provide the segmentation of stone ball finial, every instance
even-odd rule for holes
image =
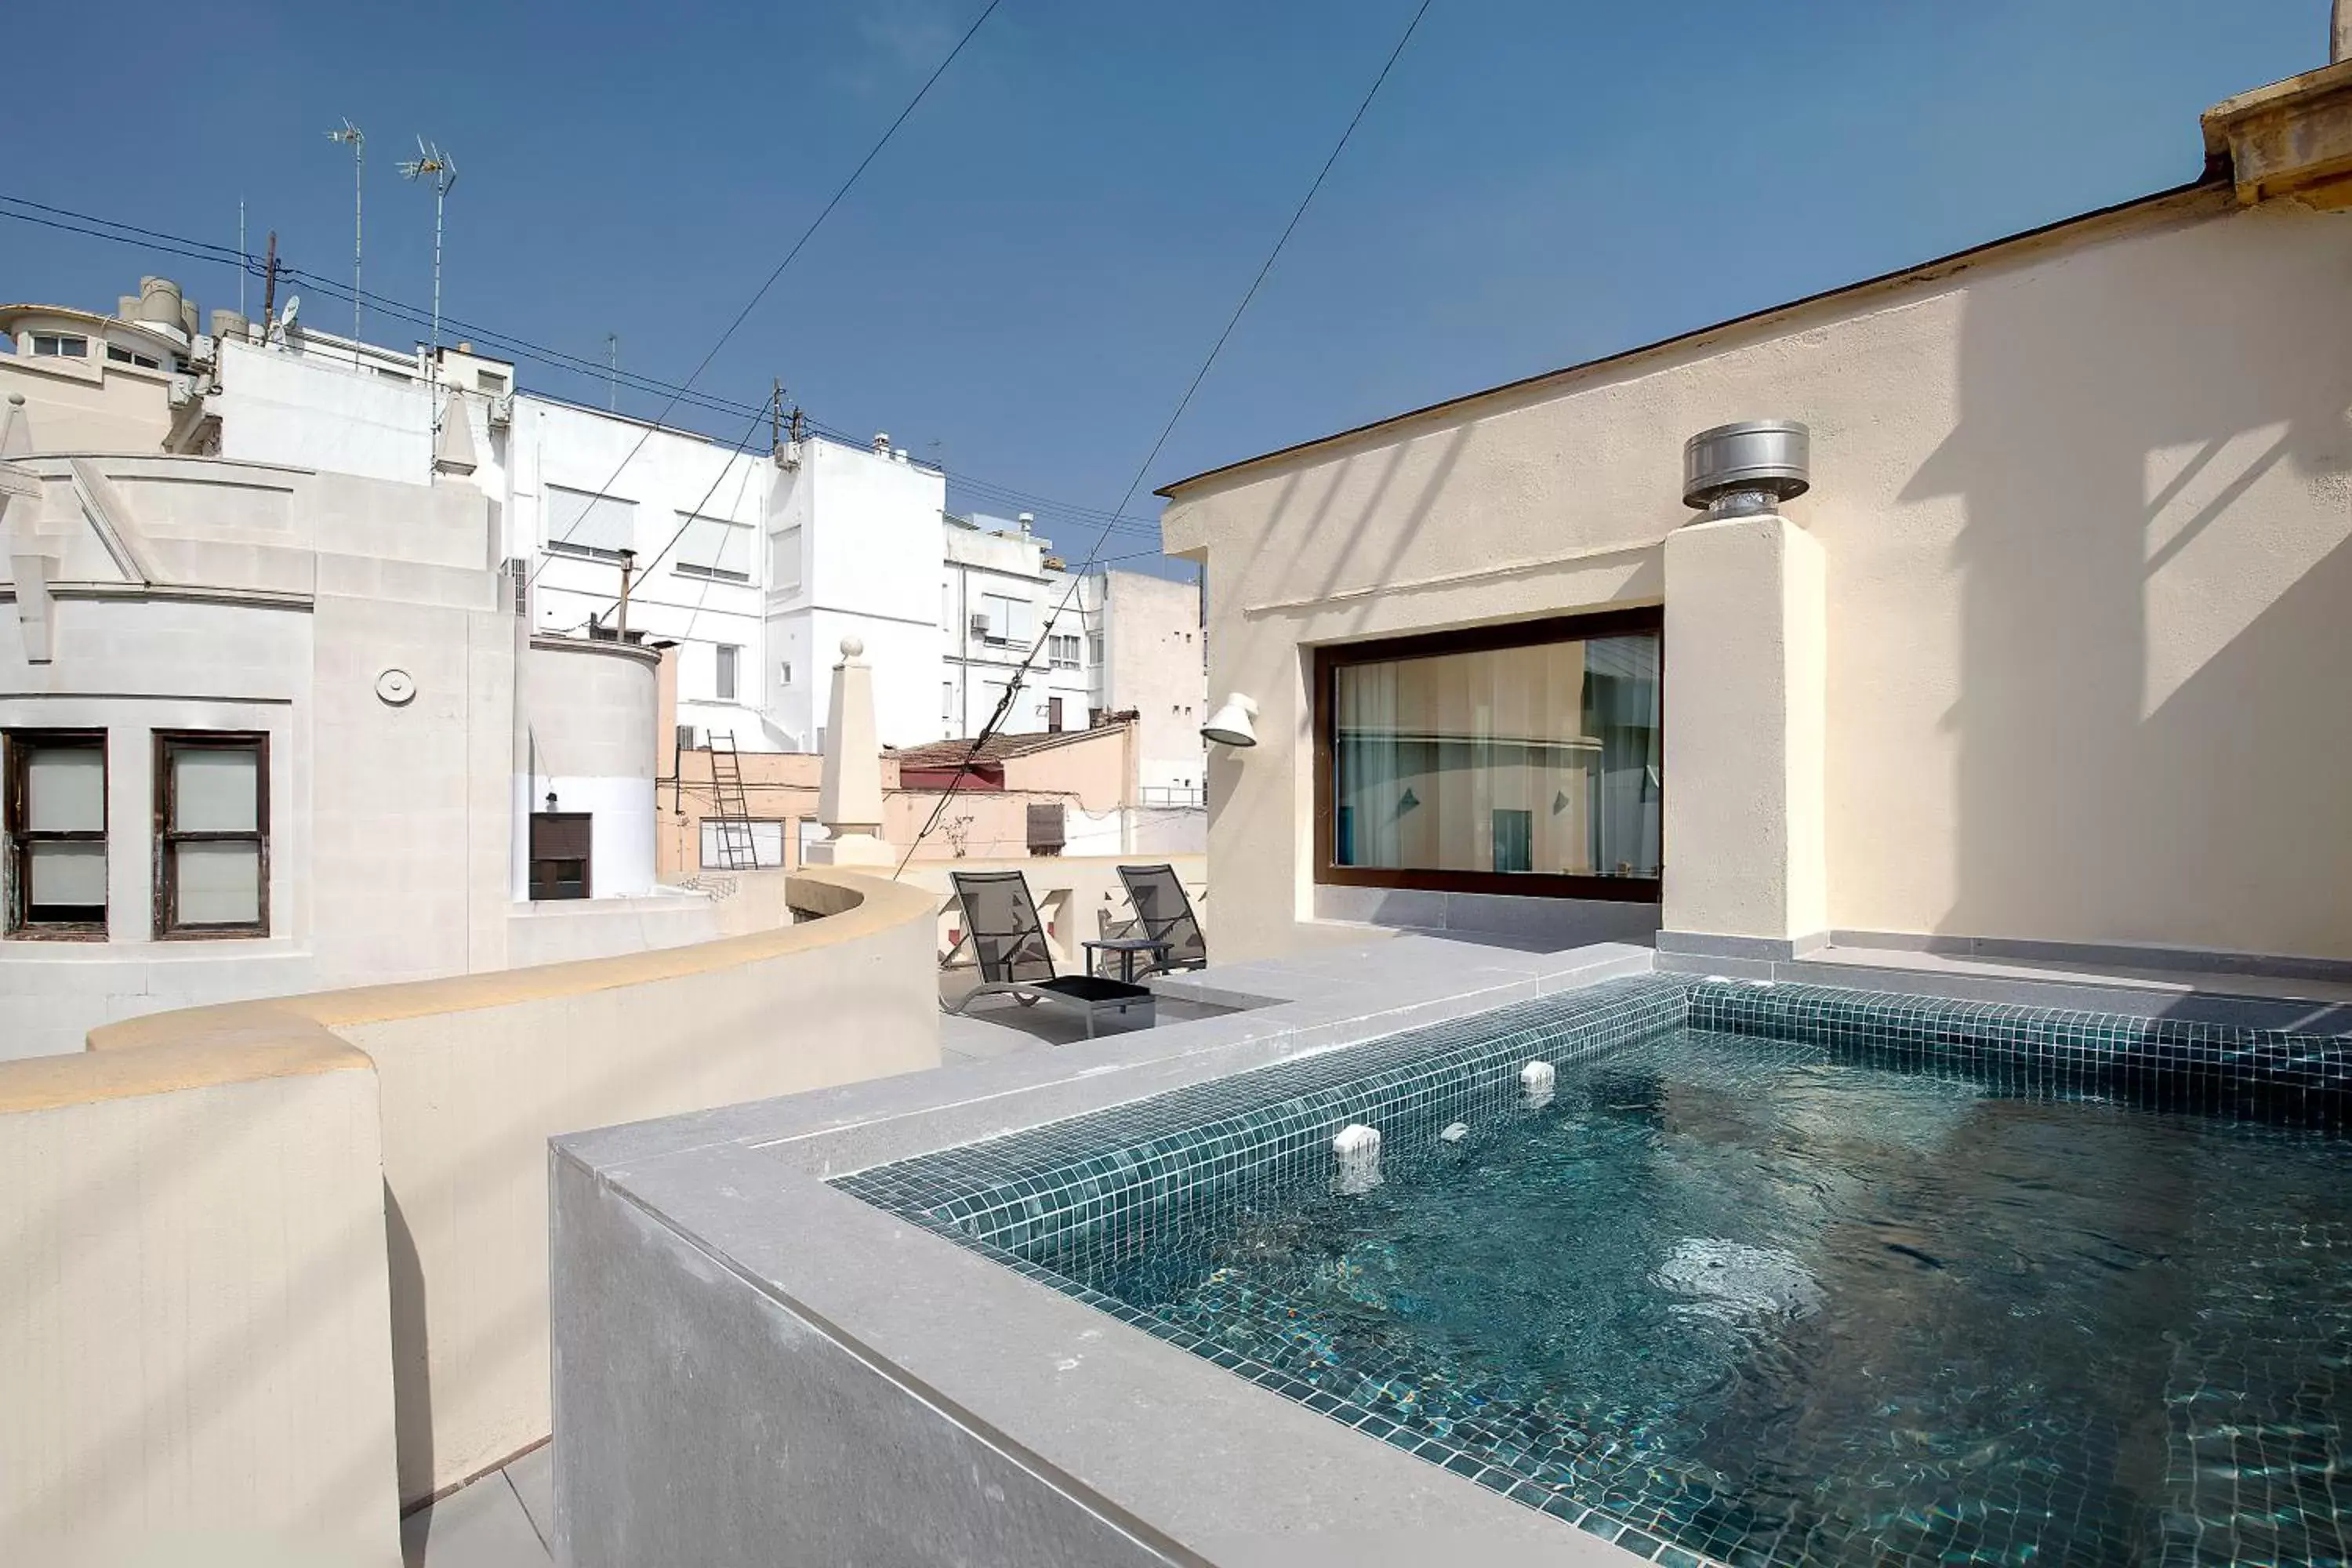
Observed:
[[[14,405],[24,405],[26,402],[26,396],[20,392],[13,392],[8,395],[7,402]]]
[[[865,645],[862,638],[853,635],[842,638],[839,646],[841,653],[846,658],[853,658],[860,657],[865,650]]]

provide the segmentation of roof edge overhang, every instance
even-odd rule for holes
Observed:
[[[1257,466],[1276,463],[1432,416],[1607,370],[1832,303],[1937,280],[1958,269],[1983,262],[2005,251],[2038,246],[2111,225],[2115,219],[2143,215],[2197,195],[2229,193],[2232,182],[2225,158],[2209,161],[2206,170],[2193,181],[1996,238],[1945,255],[1591,359],[1459,395],[1205,470],[1171,481],[1153,493],[1171,500],[1188,489],[1236,476]]]

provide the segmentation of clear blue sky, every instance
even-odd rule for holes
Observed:
[[[1154,518],[1150,484],[1460,393],[1611,352],[2191,179],[2201,165],[2197,113],[2219,98],[2325,62],[2326,0],[1439,0],[1130,510]],[[394,174],[422,132],[457,159],[444,282],[447,312],[599,360],[615,331],[625,369],[681,380],[984,0],[799,4],[311,5],[227,0],[196,8],[16,0],[12,158],[0,192],[233,246],[238,199],[299,266],[349,277],[351,164],[322,133],[348,115],[369,133],[367,287],[420,305],[429,298],[430,197]],[[1418,0],[1007,1],[699,384],[733,398],[762,400],[773,374],[825,426],[893,437],[958,471],[1087,509],[1111,507]],[[236,302],[232,271],[0,221],[0,297],[108,307],[145,269],[175,275],[205,309]],[[602,383],[524,363],[524,386],[602,404]],[[1075,557],[1095,534],[1041,503],[1039,526]],[[1007,514],[1017,503],[959,488],[950,504]],[[347,306],[304,301],[329,329],[348,327]],[[700,426],[733,441],[740,424],[704,415]],[[1106,555],[1151,547],[1117,535]]]

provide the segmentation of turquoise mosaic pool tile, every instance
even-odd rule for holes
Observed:
[[[1583,1062],[1684,1026],[1811,1045],[1910,1070],[1965,1076],[2006,1095],[2144,1097],[2168,1109],[2341,1130],[2352,1124],[2352,1048],[2344,1038],[1826,988],[1655,976],[1617,981],[1224,1078],[1148,1100],[835,1178],[837,1187],[1345,1425],[1660,1563],[1806,1562],[1853,1551],[1852,1538],[1745,1542],[1716,1559],[1664,1538],[1675,1524],[1641,1500],[1611,1498],[1599,1507],[1501,1462],[1515,1448],[1507,1432],[1432,1429],[1318,1388],[1074,1280],[1129,1254],[1149,1254],[1157,1239],[1300,1182],[1329,1181],[1331,1138],[1350,1121],[1381,1130],[1387,1178],[1406,1181],[1450,1121],[1486,1124],[1518,1111],[1523,1064]],[[2352,1490],[2327,1470],[2333,1452],[2308,1440],[2311,1386],[2188,1362],[2172,1410],[2175,1492],[2197,1500],[2159,1542],[2117,1543],[2140,1560],[2202,1563],[2247,1521],[2325,1511],[2352,1525]],[[2323,1238],[2322,1266],[2352,1254],[2349,1235]],[[2313,1326],[2315,1333],[2352,1332],[2350,1321]]]

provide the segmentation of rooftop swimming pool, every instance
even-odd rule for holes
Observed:
[[[1828,990],[1652,977],[1619,982],[1293,1061],[838,1179],[835,1184],[1365,1433],[1660,1562],[2093,1563],[2345,1561],[2352,1542],[2352,1057],[2336,1038]],[[1353,1127],[1378,1131],[1377,1173],[1335,1156],[1334,1137]]]

